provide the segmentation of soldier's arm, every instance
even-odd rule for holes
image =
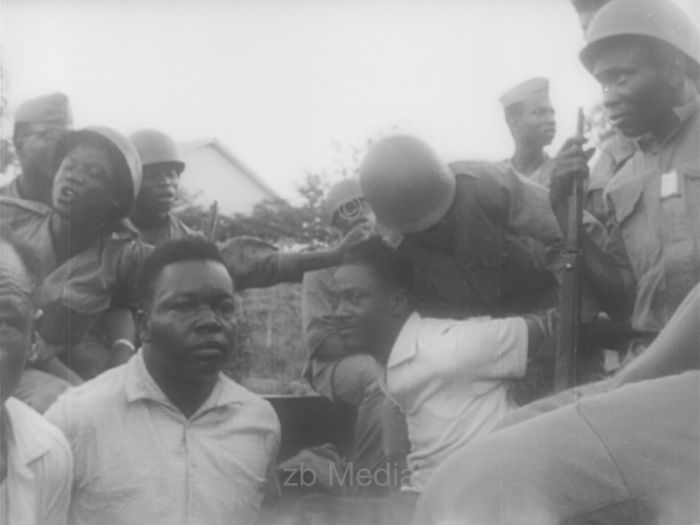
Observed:
[[[346,356],[340,337],[337,332],[337,327],[334,316],[334,302],[333,291],[329,281],[331,277],[327,272],[313,272],[305,275],[303,282],[301,303],[302,317],[302,325],[304,342],[311,356],[316,359],[327,361],[333,361]]]
[[[336,246],[311,252],[280,252],[273,246],[259,239],[251,237],[236,237],[225,242],[220,247],[226,266],[233,277],[235,289],[239,291],[250,288],[260,288],[269,287],[283,282],[300,283],[306,272],[337,266],[341,262],[343,254],[367,237],[367,233],[359,229],[353,231]]]
[[[613,380],[613,387],[618,387],[628,383],[636,382],[681,373],[685,371],[700,369],[700,284],[694,287],[650,347],[621,371]]]
[[[632,311],[634,292],[634,280],[630,268],[619,228],[613,225],[605,249],[584,230],[580,234],[580,243],[583,277],[592,295],[598,299],[603,310],[616,319],[627,317]],[[583,140],[578,138],[568,140],[557,157],[557,166],[553,172],[550,193],[551,206],[557,221],[562,231],[566,231],[569,213],[569,199],[574,177],[588,175],[587,161],[590,154],[583,149]]]

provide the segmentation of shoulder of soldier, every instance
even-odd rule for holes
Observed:
[[[450,163],[448,166],[456,176],[465,176],[480,180],[507,177],[512,170],[509,161],[494,162],[486,161],[473,160],[471,161],[458,161]]]
[[[198,235],[202,233],[190,227],[184,222],[175,215],[171,213],[170,216],[170,220],[177,225],[177,227],[181,229],[187,235]]]
[[[611,157],[615,165],[620,165],[635,154],[638,148],[635,140],[627,137],[616,131],[613,135],[602,142],[599,147],[602,153]]]

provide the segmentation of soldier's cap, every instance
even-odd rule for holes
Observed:
[[[57,92],[31,99],[24,102],[20,105],[15,114],[15,124],[28,123],[32,123],[51,124],[68,128],[73,124],[72,114],[68,97],[62,93]]]
[[[510,89],[500,97],[500,101],[505,109],[517,103],[549,96],[549,82],[548,78],[539,77],[530,79],[518,84]]]

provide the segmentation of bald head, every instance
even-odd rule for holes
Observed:
[[[31,266],[22,249],[17,245],[4,237],[0,237],[0,400],[4,406],[5,401],[14,391],[19,383],[31,346],[34,313],[33,300],[34,280],[32,276]]]

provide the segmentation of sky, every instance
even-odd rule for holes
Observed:
[[[512,85],[535,76],[548,76],[559,128],[551,153],[574,131],[577,107],[591,108],[600,98],[600,88],[577,60],[583,41],[575,13],[566,0],[11,0],[0,0],[2,23],[2,62],[8,80],[5,93],[11,110],[26,98],[61,90],[71,98],[76,126],[104,124],[126,133],[145,127],[159,128],[182,142],[215,136],[284,197],[292,197],[307,171],[334,171],[349,162],[351,148],[363,146],[367,139],[398,131],[416,134],[429,141],[444,159],[501,159],[511,155],[512,143],[497,98]],[[700,0],[676,0],[699,22]]]

